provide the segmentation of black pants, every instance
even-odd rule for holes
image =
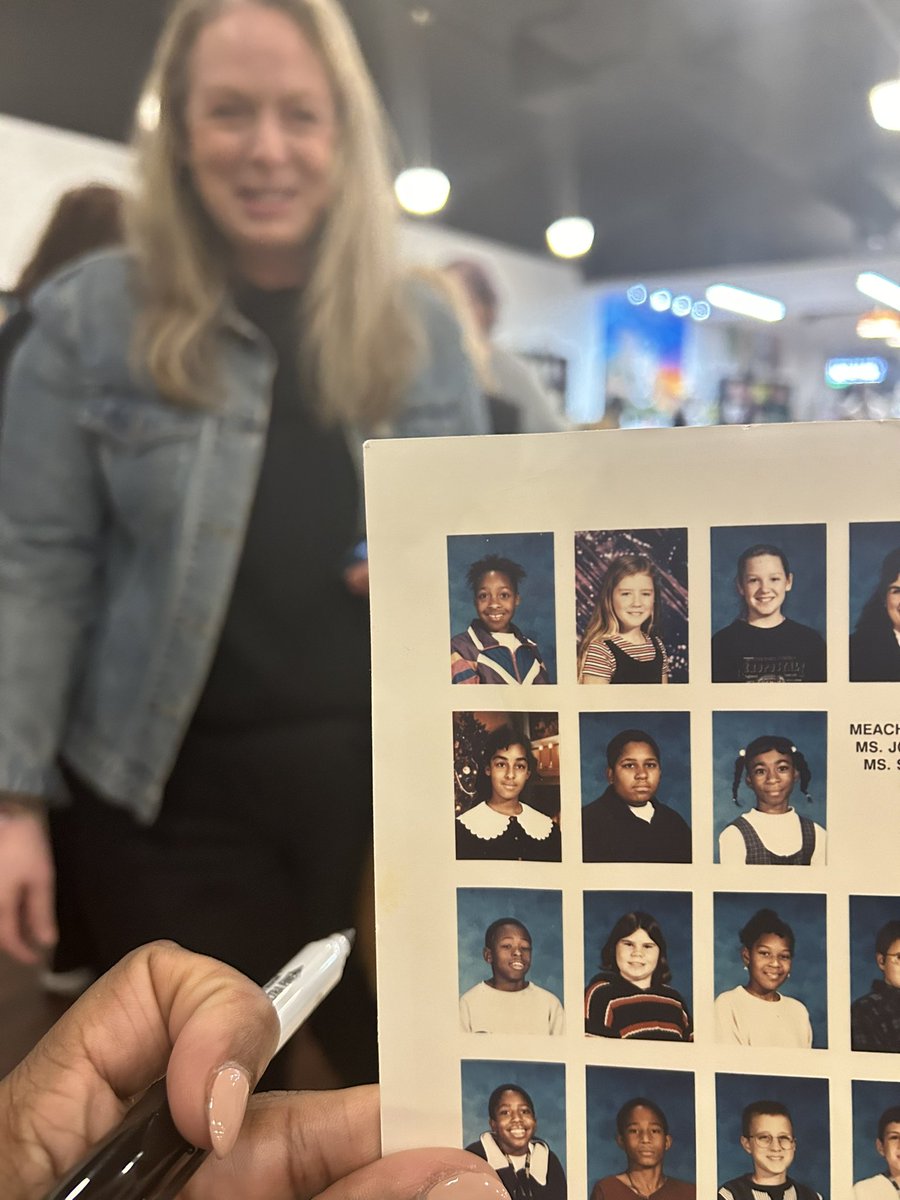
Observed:
[[[77,903],[89,929],[96,956],[92,966],[102,972],[134,947],[159,937],[170,938],[189,949],[221,959],[262,984],[307,942],[353,925],[361,868],[371,837],[371,741],[368,715],[305,722],[280,728],[212,732],[191,728],[166,788],[162,809],[153,826],[140,826],[127,812],[101,800],[69,770],[66,776],[74,797],[69,852]],[[311,1019],[311,1025],[328,1058],[347,1084],[372,1081],[378,1076],[374,1003],[362,972],[351,956],[342,982]],[[283,1085],[277,1059],[264,1080],[269,1087]]]

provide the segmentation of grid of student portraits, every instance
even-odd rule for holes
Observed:
[[[447,537],[451,684],[489,686],[473,702],[451,695],[454,844],[457,864],[474,864],[456,891],[458,985],[463,1144],[496,1168],[514,1200],[564,1200],[573,1146],[591,1200],[644,1196],[688,1200],[697,1194],[698,1156],[713,1156],[720,1200],[872,1199],[900,1192],[900,1087],[891,1055],[900,1054],[900,886],[843,898],[846,914],[829,914],[829,776],[828,533],[825,523],[709,526],[703,579],[692,563],[691,587],[705,592],[706,628],[691,624],[687,528],[574,530],[569,578],[561,577],[558,532],[485,533]],[[837,684],[900,681],[900,522],[847,523],[849,636]],[[854,1064],[851,1125],[834,1126],[827,1066],[815,1052],[828,1050],[836,1029]],[[712,1051],[717,1068],[707,1077],[716,1110],[697,1118],[698,1050]],[[853,1178],[832,1178],[831,1139],[852,1142]],[[573,1085],[583,1098],[584,1130],[566,1128]],[[497,884],[494,866],[519,863],[516,886]],[[842,958],[851,987],[834,987],[833,955]],[[577,1069],[565,1049],[582,1035],[587,1049]],[[700,945],[695,928],[698,905],[711,935]],[[836,946],[833,929],[846,918],[850,939]],[[588,692],[587,685],[633,685],[624,692]],[[577,720],[564,721],[575,685]],[[559,596],[568,596],[572,611],[561,620]],[[702,637],[709,656],[690,654]],[[698,773],[698,744],[709,761]],[[705,689],[694,704],[691,683]]]

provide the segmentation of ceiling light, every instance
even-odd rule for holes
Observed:
[[[870,339],[886,339],[900,335],[900,314],[891,310],[872,310],[859,318],[856,324],[856,332],[859,337]]]
[[[840,389],[856,385],[876,385],[882,383],[886,378],[888,367],[886,360],[880,357],[869,357],[865,358],[832,358],[827,361],[825,367],[825,382],[830,388]]]
[[[685,294],[681,294],[674,297],[672,301],[671,309],[673,314],[678,317],[686,317],[690,315],[692,307],[692,302],[691,297]]]
[[[657,312],[663,312],[667,311],[671,308],[672,300],[671,292],[666,289],[657,289],[650,294],[649,300],[651,308]]]
[[[628,301],[633,305],[638,306],[646,302],[648,298],[648,293],[646,287],[640,284],[630,286],[626,293]]]
[[[892,131],[900,131],[900,79],[891,79],[874,86],[869,93],[869,102],[873,117],[877,124],[884,129]]]
[[[694,302],[691,311],[692,318],[697,321],[706,321],[711,315],[711,308],[709,303],[704,300],[699,300]]]
[[[714,284],[707,288],[705,294],[709,303],[715,307],[767,322],[781,321],[786,313],[785,305],[778,300],[753,293],[740,288],[722,284]]]
[[[394,184],[395,193],[400,204],[407,212],[417,215],[430,215],[439,211],[445,206],[450,192],[450,182],[446,175],[440,170],[428,167],[406,169],[398,175]]]
[[[562,258],[572,258],[579,257],[587,253],[593,244],[595,232],[593,224],[586,218],[574,216],[557,219],[546,230],[546,241],[552,253]]]
[[[875,272],[867,271],[858,275],[856,281],[856,288],[865,295],[891,307],[900,310],[900,285],[880,274]]]

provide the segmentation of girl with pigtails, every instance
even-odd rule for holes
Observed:
[[[738,794],[742,777],[755,796],[755,807],[734,820],[721,833],[719,839],[719,859],[722,864],[775,865],[820,865],[826,863],[826,832],[819,824],[799,814],[790,805],[791,794],[796,782],[809,803],[811,771],[804,754],[788,739],[777,735],[762,735],[739,751],[735,761],[732,791],[733,802],[739,806]]]

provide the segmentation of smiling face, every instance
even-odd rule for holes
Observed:
[[[792,589],[793,575],[786,575],[782,561],[777,555],[764,554],[746,559],[742,576],[736,582],[737,589],[746,609],[746,618],[749,623],[766,627],[780,624],[784,619],[781,610],[787,592]]]
[[[485,770],[490,779],[492,796],[488,802],[492,807],[513,806],[518,811],[519,797],[531,774],[529,754],[526,747],[520,744],[514,744],[509,747],[498,749],[494,754]]]
[[[885,1159],[886,1167],[891,1178],[895,1180],[900,1178],[900,1122],[889,1122],[885,1127],[883,1139],[876,1139],[876,1148],[879,1154]]]
[[[501,1151],[509,1155],[523,1155],[527,1152],[528,1144],[536,1128],[537,1122],[531,1107],[523,1095],[511,1088],[501,1093],[495,1115],[490,1120],[490,1128]]]
[[[526,985],[526,976],[531,966],[532,948],[530,936],[519,924],[509,923],[501,926],[496,932],[491,946],[485,946],[483,952],[484,960],[492,966],[493,985],[497,990],[506,991],[522,990]]]
[[[753,756],[747,763],[746,781],[756,797],[756,807],[760,812],[777,814],[788,812],[790,796],[799,774],[789,755],[773,749]]]
[[[900,988],[900,939],[896,939],[889,947],[885,954],[876,954],[876,963],[883,974],[885,983],[892,988]]]
[[[888,586],[885,600],[885,609],[889,620],[894,630],[900,633],[900,575]]]
[[[782,1184],[795,1156],[796,1148],[790,1119],[781,1114],[754,1114],[750,1123],[750,1137],[741,1137],[741,1144],[753,1160],[753,1181],[760,1184],[777,1185]]]
[[[497,571],[488,571],[481,579],[474,595],[476,614],[491,633],[507,632],[521,598],[516,591],[512,581],[505,573]]]
[[[643,990],[649,989],[652,977],[659,961],[660,952],[659,947],[645,930],[639,929],[633,933],[622,938],[616,943],[615,954],[616,965],[619,972],[626,981]]]
[[[616,1140],[627,1156],[629,1170],[649,1169],[661,1167],[666,1153],[671,1147],[672,1142],[657,1114],[651,1108],[637,1104],[631,1111],[623,1134],[617,1136]]]
[[[613,612],[623,635],[634,632],[653,616],[654,608],[654,582],[649,574],[640,573],[624,576],[613,590],[611,599]]]
[[[607,770],[607,778],[618,796],[632,806],[638,807],[647,804],[655,795],[660,781],[660,765],[655,752],[649,744],[641,742],[627,742],[613,768]]]
[[[749,951],[745,946],[741,950],[742,959],[748,971],[747,991],[759,998],[775,1001],[779,987],[789,978],[792,961],[792,952],[786,939],[775,934],[762,934]]]
[[[338,129],[335,100],[324,64],[298,26],[285,13],[248,2],[227,9],[202,28],[189,56],[187,96],[184,115],[187,166],[200,203],[233,251],[238,273],[261,286],[289,286],[302,281],[308,260],[307,245],[321,223],[331,200]]]

